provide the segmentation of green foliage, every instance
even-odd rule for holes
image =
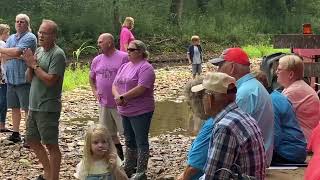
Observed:
[[[80,55],[83,51],[84,53],[84,50],[88,49],[92,49],[96,51],[97,53],[98,49],[96,47],[92,46],[83,46],[88,42],[83,42],[85,43],[82,43],[80,47],[71,54],[73,54],[73,58],[75,58],[78,62],[79,60]]]
[[[227,1],[223,0],[164,0],[160,1],[156,0],[81,0],[31,0],[27,1],[19,0],[0,0],[0,21],[8,23],[14,30],[14,17],[19,13],[25,13],[29,15],[31,20],[32,29],[36,32],[43,18],[55,20],[59,26],[59,35],[58,44],[66,51],[68,55],[72,55],[72,52],[86,42],[88,46],[95,46],[96,40],[100,33],[105,32],[112,33],[118,42],[120,26],[126,16],[132,16],[135,20],[135,27],[133,31],[136,38],[146,42],[150,46],[151,53],[172,52],[177,52],[184,51],[189,42],[190,37],[195,34],[199,35],[202,41],[211,47],[211,43],[221,46],[244,46],[248,44],[273,44],[270,40],[274,34],[285,33],[300,33],[302,24],[307,22],[312,24],[315,33],[319,33],[318,27],[320,23],[319,14],[320,0],[231,0]],[[94,51],[85,51],[89,54],[94,53]],[[162,42],[161,40],[172,39],[170,40]]]
[[[290,49],[274,49],[272,46],[260,44],[261,45],[248,45],[242,48],[248,53],[248,54],[250,58],[257,58],[272,54],[278,52],[290,53]]]
[[[89,68],[90,67],[86,66],[82,68],[75,68],[74,70],[70,68],[67,68],[65,72],[63,86],[63,91],[68,91],[81,87],[85,87],[89,85]]]

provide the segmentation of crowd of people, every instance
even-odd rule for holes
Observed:
[[[264,179],[265,175],[265,168],[273,165],[298,164],[304,164],[307,156],[307,151],[312,151],[317,154],[316,138],[319,133],[315,127],[319,125],[320,117],[320,102],[317,93],[307,84],[303,80],[304,69],[302,59],[295,55],[286,55],[279,59],[279,64],[274,71],[278,74],[278,82],[284,89],[273,90],[268,83],[266,73],[261,71],[257,72],[250,72],[250,63],[247,54],[240,48],[229,48],[222,52],[221,57],[208,61],[212,64],[218,66],[218,72],[208,72],[203,80],[195,80],[187,84],[186,96],[195,113],[200,117],[204,117],[210,115],[200,130],[189,150],[187,163],[188,165],[185,170],[177,179],[215,179],[228,179],[231,174],[227,171],[218,171],[225,168],[232,170],[234,164],[238,165],[243,173],[249,176],[257,177],[255,179]],[[218,84],[217,78],[213,78],[215,74],[220,72],[226,74],[218,76],[221,78],[227,74],[236,79],[232,83],[236,88],[235,97],[236,107],[249,114],[247,116],[243,115],[231,114],[231,107],[226,106],[222,108],[223,102],[216,103],[219,98],[215,93],[221,93],[223,87],[228,89],[226,85],[221,85],[216,89],[212,88]],[[248,127],[248,123],[238,128],[239,120],[243,123],[250,119],[242,120],[241,119],[248,116],[253,118],[258,129],[258,132],[250,134],[248,131],[253,127]],[[313,172],[316,165],[315,160],[311,160],[313,170],[307,170],[306,179],[311,179],[319,174]],[[215,92],[208,95],[214,94],[213,98],[208,100],[206,91],[211,88]],[[262,146],[263,144],[262,153],[257,153],[251,152]],[[196,83],[200,84],[201,90],[195,90]],[[255,136],[261,136],[263,141],[257,141]],[[226,90],[224,93],[227,95],[232,92]],[[215,112],[218,108],[218,113],[214,114],[208,112]],[[202,99],[202,105],[200,105],[199,99]],[[255,143],[254,148],[249,144]],[[225,102],[229,98],[223,98]],[[311,146],[307,149],[307,143]],[[228,79],[222,82],[227,83]],[[243,141],[248,144],[241,144]],[[229,101],[229,106],[233,103]],[[313,138],[309,138],[312,133]],[[263,165],[263,170],[259,169]]]
[[[203,59],[203,53],[199,36],[193,35],[186,55],[192,68],[193,79],[186,86],[186,97],[196,116],[206,120],[189,149],[186,169],[176,178],[180,180],[195,179],[230,179],[235,170],[241,176],[258,179],[265,179],[267,167],[278,164],[305,163],[308,149],[315,153],[306,174],[306,180],[320,175],[314,173],[320,152],[316,142],[319,135],[320,103],[317,93],[303,81],[304,69],[302,59],[295,55],[286,55],[280,58],[278,66],[274,70],[278,76],[277,80],[284,90],[273,90],[268,82],[265,72],[251,72],[249,56],[242,48],[229,48],[223,51],[220,57],[208,61],[218,67],[217,72],[208,72],[205,76],[201,76]],[[90,180],[103,179],[123,179],[146,180],[149,155],[149,130],[155,108],[154,92],[155,74],[154,69],[148,61],[149,54],[146,46],[141,40],[136,40],[132,32],[135,20],[131,17],[126,17],[121,29],[119,51],[116,47],[114,36],[109,33],[101,33],[96,41],[101,53],[91,61],[89,80],[92,92],[99,106],[99,123],[90,125],[84,138],[85,142],[82,158],[77,166],[74,176],[78,179]],[[12,134],[7,138],[14,143],[22,141],[19,129],[23,110],[26,122],[25,147],[30,147],[36,155],[43,167],[43,173],[36,180],[59,180],[61,157],[59,145],[59,120],[62,108],[61,99],[63,79],[66,66],[66,57],[64,52],[56,43],[58,30],[58,26],[54,21],[43,19],[37,33],[38,40],[30,28],[30,18],[25,14],[17,14],[15,21],[16,33],[9,36],[10,28],[5,24],[0,24],[0,48],[1,70],[0,99],[0,132]],[[5,125],[7,108],[12,109],[13,131],[9,130]],[[119,137],[124,136],[124,150]]]

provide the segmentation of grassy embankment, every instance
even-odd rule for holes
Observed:
[[[80,69],[81,68],[77,68],[74,70],[69,69],[68,67],[65,73],[63,88],[63,91],[69,91],[74,89],[78,87],[88,87],[89,85],[89,67],[85,67]],[[248,54],[251,58],[258,58],[267,55],[277,52],[289,52],[289,49],[273,49],[272,46],[260,45],[252,46],[254,45],[249,45],[244,47],[244,49]]]

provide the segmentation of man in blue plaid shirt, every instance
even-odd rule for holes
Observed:
[[[203,102],[205,114],[215,118],[215,123],[210,141],[207,160],[204,170],[206,174],[201,178],[206,180],[221,179],[231,179],[230,174],[224,171],[215,172],[221,168],[231,169],[232,164],[237,164],[240,168],[241,172],[250,176],[254,176],[257,180],[261,180],[265,178],[265,153],[262,135],[260,130],[255,120],[251,116],[240,109],[235,102],[236,94],[236,79],[224,73],[212,72],[207,74],[202,84],[192,87],[191,91],[196,92],[203,91]]]

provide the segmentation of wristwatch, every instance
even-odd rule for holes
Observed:
[[[119,98],[120,100],[124,100],[124,96],[120,96]]]

